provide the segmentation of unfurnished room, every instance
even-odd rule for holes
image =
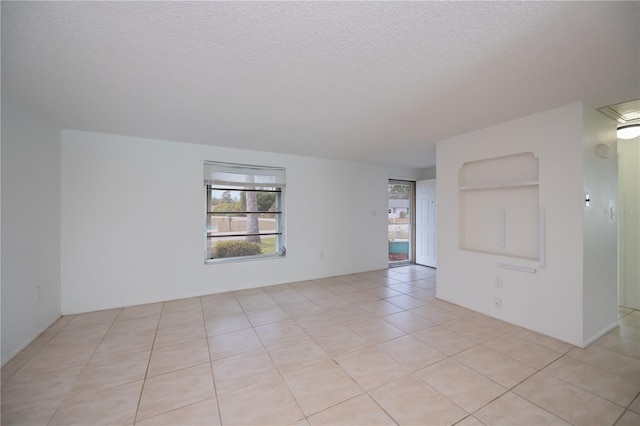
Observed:
[[[1,1],[1,277],[1,425],[40,425],[490,425],[640,425],[640,1],[388,1],[263,1]]]

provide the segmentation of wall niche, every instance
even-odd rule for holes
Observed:
[[[539,160],[531,151],[512,155],[484,159],[463,163],[459,170],[458,181],[459,207],[459,249],[543,262],[541,258],[541,235],[544,239],[543,222],[544,218],[539,209]]]

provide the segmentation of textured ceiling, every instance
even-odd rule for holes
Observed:
[[[321,157],[367,161],[412,167],[434,166],[436,141],[521,116],[582,100],[599,107],[640,97],[640,2],[2,2],[2,91],[45,114],[66,128]]]

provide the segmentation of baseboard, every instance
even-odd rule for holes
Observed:
[[[3,366],[11,360],[30,344],[39,336],[59,319],[62,316],[58,316],[49,323],[43,327],[33,335],[29,338],[9,355],[7,359],[3,359],[0,366]]]
[[[582,343],[581,345],[577,345],[581,348],[584,349],[609,332],[619,326],[620,322],[620,319],[614,322],[598,333]]]

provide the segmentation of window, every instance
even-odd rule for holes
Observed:
[[[206,197],[206,262],[226,260],[265,258],[285,256],[284,209],[285,169],[279,168],[205,162],[204,169],[204,181]]]

